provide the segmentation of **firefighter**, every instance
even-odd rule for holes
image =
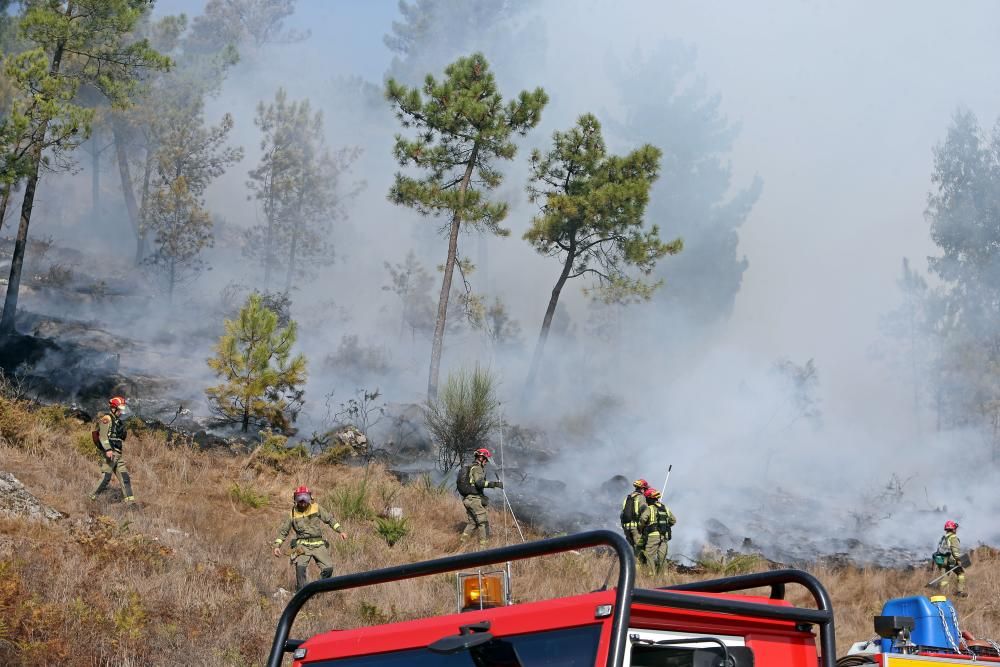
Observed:
[[[632,546],[638,558],[640,552],[641,533],[638,528],[638,518],[645,504],[643,493],[650,487],[645,479],[640,478],[633,482],[634,490],[626,496],[623,502],[620,518],[622,529],[627,540]]]
[[[462,497],[462,501],[467,513],[468,521],[461,535],[462,540],[468,539],[474,531],[478,529],[480,546],[486,544],[490,536],[489,523],[487,511],[488,500],[484,492],[485,488],[503,488],[503,481],[487,481],[485,467],[491,456],[490,452],[483,447],[474,452],[474,463],[461,469],[458,474],[457,481],[457,489]]]
[[[328,524],[344,541],[349,537],[341,528],[340,524],[332,516],[313,501],[311,490],[305,486],[298,486],[293,493],[293,506],[289,515],[285,520],[274,542],[273,555],[278,558],[281,554],[280,546],[294,528],[295,536],[290,543],[291,551],[290,560],[296,569],[296,590],[301,589],[307,582],[307,570],[310,560],[314,560],[320,569],[320,577],[325,579],[333,575],[333,564],[328,542],[322,537],[322,524]]]
[[[944,534],[940,539],[934,561],[938,568],[947,572],[954,568],[953,572],[956,576],[957,583],[955,597],[968,597],[965,588],[965,569],[958,563],[961,556],[961,544],[957,532],[959,524],[951,519],[944,524]],[[947,593],[949,587],[950,573],[942,578],[938,585],[942,593]]]
[[[671,536],[672,526],[676,523],[676,519],[667,507],[660,501],[661,493],[653,488],[648,488],[644,493],[646,504],[642,509],[638,521],[639,528],[642,532],[641,544],[642,552],[640,559],[647,567],[651,575],[659,574],[666,559],[668,542]]]
[[[123,492],[125,502],[132,505],[135,501],[127,465],[123,457],[123,444],[128,435],[123,420],[128,414],[126,400],[120,396],[109,398],[109,413],[100,413],[97,423],[97,429],[94,433],[94,440],[102,456],[101,478],[97,486],[88,498],[94,502],[98,495],[106,489],[113,475],[117,476]]]

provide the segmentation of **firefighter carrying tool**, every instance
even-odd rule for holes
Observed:
[[[638,523],[639,528],[642,533],[640,560],[645,563],[651,575],[659,574],[666,560],[668,549],[668,543],[672,533],[672,527],[677,521],[669,509],[660,501],[661,493],[655,489],[649,488],[644,493],[646,504],[639,516]]]
[[[485,467],[491,457],[491,453],[485,447],[475,450],[473,464],[461,468],[457,474],[456,483],[457,490],[462,497],[462,501],[467,513],[468,521],[461,535],[462,540],[469,538],[474,531],[478,530],[480,545],[485,545],[490,537],[490,531],[487,510],[488,500],[484,492],[485,488],[503,488],[503,481],[490,481],[486,479]]]
[[[971,566],[971,557],[961,554],[961,544],[957,534],[959,523],[949,519],[944,525],[944,533],[939,542],[937,550],[932,556],[935,566],[940,570],[944,570],[943,574],[930,581],[928,586],[938,585],[942,593],[947,593],[949,586],[949,578],[954,573],[956,577],[956,597],[968,597],[965,588],[965,567]]]
[[[296,590],[301,589],[307,582],[307,570],[310,560],[314,560],[320,569],[320,578],[329,578],[333,572],[333,564],[328,542],[322,537],[322,524],[327,524],[345,540],[348,536],[333,517],[313,501],[311,490],[305,486],[299,486],[293,493],[294,506],[279,531],[279,535],[274,542],[273,554],[276,558],[281,555],[280,546],[294,528],[295,536],[291,543],[291,554],[290,559],[296,569]]]

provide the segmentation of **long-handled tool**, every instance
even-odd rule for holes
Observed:
[[[966,553],[961,555],[956,565],[932,580],[928,582],[927,587],[934,587],[939,582],[957,569],[970,567],[972,563],[971,554]]]
[[[672,464],[668,465],[668,470],[663,484],[660,489],[661,494],[665,493],[667,485],[672,469]]]

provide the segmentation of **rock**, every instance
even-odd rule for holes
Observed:
[[[24,485],[12,474],[7,472],[0,472],[0,514],[12,517],[25,517],[30,519],[47,521],[61,519],[64,515],[52,508],[45,505],[25,489]]]

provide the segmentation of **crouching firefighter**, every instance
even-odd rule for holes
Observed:
[[[640,552],[639,546],[642,536],[639,528],[638,521],[642,508],[646,505],[644,493],[649,486],[645,479],[640,478],[633,482],[634,491],[628,494],[623,502],[620,518],[622,529],[627,540],[634,550],[637,558]]]
[[[89,497],[92,501],[107,488],[113,475],[118,477],[126,503],[135,503],[129,472],[123,456],[123,444],[128,435],[123,419],[129,415],[125,399],[117,395],[109,400],[109,412],[99,414],[95,430],[92,433],[92,438],[102,457],[101,478],[97,486]]]
[[[668,543],[672,536],[672,526],[676,523],[676,519],[670,510],[660,501],[661,493],[655,489],[649,488],[644,493],[647,505],[642,509],[638,523],[642,533],[642,551],[641,560],[645,563],[651,574],[659,574],[667,558],[668,550]]]
[[[349,537],[341,528],[340,524],[327,512],[314,502],[309,487],[299,486],[293,493],[293,507],[283,524],[274,542],[273,555],[278,558],[281,554],[280,546],[294,528],[295,536],[290,543],[291,549],[290,560],[296,568],[296,590],[301,589],[307,582],[307,570],[310,560],[314,560],[319,568],[321,578],[330,578],[333,573],[333,564],[328,542],[322,537],[322,524],[327,524],[345,540]]]
[[[491,456],[490,452],[483,447],[475,451],[473,464],[461,468],[458,473],[456,481],[457,490],[462,497],[462,501],[467,513],[468,521],[461,535],[462,540],[469,538],[473,532],[478,529],[480,546],[486,544],[490,535],[488,516],[487,512],[488,500],[484,492],[486,488],[503,488],[503,481],[487,481],[485,467]]]

